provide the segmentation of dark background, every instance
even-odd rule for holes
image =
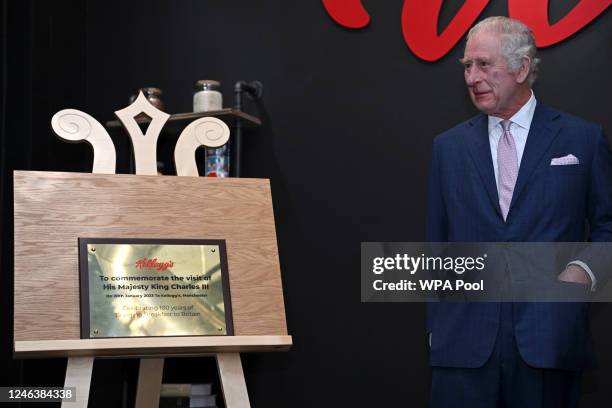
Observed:
[[[362,304],[359,297],[360,241],[422,241],[424,237],[424,197],[426,173],[433,136],[475,114],[463,85],[462,68],[457,61],[463,50],[463,41],[439,62],[429,63],[417,59],[404,44],[400,22],[402,1],[363,1],[373,20],[365,30],[346,30],[332,21],[319,1],[119,1],[113,0],[11,1],[2,1],[1,202],[1,385],[62,385],[66,359],[13,361],[12,357],[12,170],[18,169],[90,172],[92,156],[86,144],[65,144],[50,131],[50,118],[58,109],[82,109],[103,123],[113,118],[112,112],[127,105],[128,97],[140,86],[159,86],[169,114],[192,110],[192,84],[199,79],[221,80],[225,106],[233,105],[232,88],[236,80],[261,80],[266,88],[260,106],[246,105],[246,110],[262,118],[264,126],[245,134],[244,176],[271,178],[289,332],[296,343],[289,353],[242,355],[252,407],[425,407],[430,385],[424,334],[424,307],[419,304]],[[538,100],[600,124],[611,134],[612,19],[609,10],[585,28],[561,44],[541,50],[541,75],[534,88]],[[601,368],[585,377],[583,407],[608,406],[612,379],[612,309],[606,305],[593,306],[593,330]],[[120,406],[133,400],[137,360],[96,360],[90,407]],[[214,361],[201,359],[169,359],[165,380],[201,382],[215,377]],[[551,23],[560,20],[578,1],[551,1]],[[507,1],[492,0],[481,16],[507,15]],[[444,28],[463,1],[446,1],[439,27]]]

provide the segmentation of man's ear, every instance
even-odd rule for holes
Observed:
[[[517,74],[516,81],[521,84],[525,82],[526,81],[529,74],[530,68],[532,61],[530,57],[526,56],[524,56],[521,60],[521,64],[517,72]]]

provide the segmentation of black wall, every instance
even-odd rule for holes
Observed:
[[[193,82],[198,79],[220,79],[227,107],[233,103],[232,88],[237,79],[261,80],[266,88],[261,105],[247,105],[246,110],[263,118],[264,126],[245,135],[244,176],[271,178],[289,331],[296,343],[289,353],[242,356],[253,407],[418,407],[426,405],[429,383],[422,304],[361,304],[359,296],[360,241],[422,241],[424,237],[424,196],[426,172],[433,136],[475,114],[466,93],[459,58],[464,50],[462,42],[437,63],[418,60],[404,44],[400,22],[402,1],[364,1],[373,21],[366,29],[355,31],[341,28],[327,15],[320,1],[118,1],[114,0],[4,1],[3,8],[1,176],[2,224],[1,290],[2,312],[1,385],[62,385],[66,360],[12,360],[12,169],[91,171],[91,153],[86,146],[61,143],[50,131],[49,121],[54,112],[64,108],[83,109],[104,124],[116,109],[126,106],[128,97],[140,86],[160,86],[168,113],[190,112]],[[601,124],[611,134],[612,17],[609,10],[569,40],[541,51],[541,75],[534,88],[537,100]],[[612,308],[596,304],[593,310],[593,331],[602,367],[586,376],[582,402],[585,407],[608,406],[612,375]],[[133,398],[136,361],[97,361],[91,406],[117,406]],[[169,379],[198,380],[215,371],[210,360],[169,361]],[[551,2],[551,22],[559,20],[578,2],[569,0]],[[508,14],[506,1],[492,0],[481,17]],[[444,28],[463,1],[446,1],[439,28]]]

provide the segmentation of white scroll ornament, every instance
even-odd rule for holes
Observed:
[[[227,143],[230,135],[230,131],[227,125],[222,121],[216,118],[210,117],[205,117],[194,121],[187,126],[182,132],[175,147],[174,157],[176,170],[178,176],[198,176],[198,171],[195,158],[195,151],[202,146],[209,148],[215,148],[220,147]]]
[[[86,113],[75,109],[65,109],[56,113],[51,120],[51,125],[54,132],[61,138],[71,143],[87,142],[92,146],[94,153],[93,168],[92,173],[114,174],[116,170],[116,154],[115,147],[109,135],[105,129],[97,120]]]

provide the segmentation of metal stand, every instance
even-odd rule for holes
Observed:
[[[243,107],[243,94],[246,93],[253,101],[260,99],[263,93],[263,84],[258,81],[253,81],[248,83],[245,81],[237,81],[234,88],[235,99],[234,109],[242,111]],[[232,177],[241,177],[242,139],[242,126],[241,119],[237,117],[234,127],[234,133],[232,141],[231,155],[232,157],[230,163]]]

